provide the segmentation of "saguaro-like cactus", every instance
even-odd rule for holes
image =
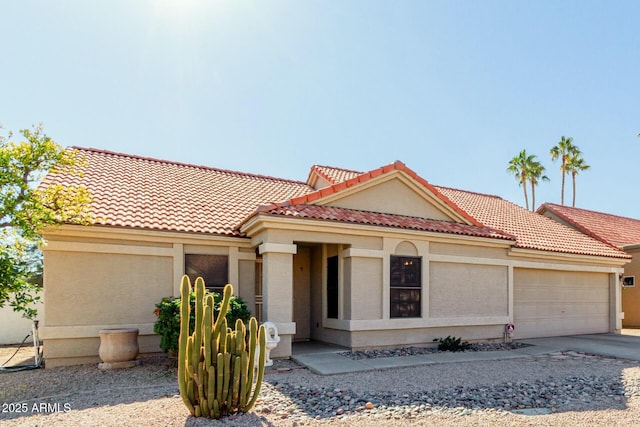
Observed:
[[[233,288],[229,283],[224,288],[223,299],[218,316],[214,320],[214,298],[210,295],[205,296],[205,285],[202,278],[196,279],[195,286],[196,299],[195,306],[195,326],[193,331],[189,330],[190,307],[189,298],[192,289],[190,279],[185,274],[181,283],[181,313],[178,362],[178,379],[181,398],[192,415],[216,418],[236,413],[249,411],[255,403],[260,390],[264,373],[266,340],[266,333],[263,324],[259,328],[254,316],[250,319],[248,332],[242,321],[238,319],[233,330],[228,327],[226,317]],[[257,372],[254,373],[256,347],[259,347]]]

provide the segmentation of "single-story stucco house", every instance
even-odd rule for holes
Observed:
[[[545,203],[538,208],[537,212],[575,229],[594,238],[624,251],[633,257],[632,261],[624,267],[624,272],[622,278],[622,309],[624,316],[621,324],[625,327],[640,327],[640,286],[637,282],[640,278],[640,219],[629,218],[606,213],[571,207],[549,203]]]
[[[304,182],[179,163],[93,149],[73,147],[84,157],[83,175],[48,174],[42,185],[54,183],[85,185],[92,193],[95,226],[66,225],[46,230],[44,253],[44,297],[46,309],[41,332],[47,367],[98,361],[98,330],[109,327],[139,327],[141,352],[159,352],[159,337],[153,334],[154,306],[164,296],[178,295],[181,275],[203,275],[211,288],[230,282],[260,320],[276,322],[281,340],[272,356],[288,357],[294,340],[316,340],[352,348],[432,343],[432,339],[451,335],[470,340],[501,340],[506,323],[515,323],[515,338],[618,331],[621,327],[621,286],[618,278],[631,255],[541,215],[529,211],[499,197],[432,185],[399,161],[364,173],[326,166],[313,166]]]

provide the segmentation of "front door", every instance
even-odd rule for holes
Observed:
[[[310,248],[298,246],[297,253],[293,257],[293,307],[294,321],[296,324],[296,333],[294,336],[294,341],[304,341],[310,339],[310,316],[311,312],[310,307]]]

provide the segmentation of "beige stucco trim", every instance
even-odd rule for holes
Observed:
[[[144,246],[129,245],[105,243],[83,243],[60,241],[49,241],[41,246],[41,250],[46,251],[83,252],[81,253],[97,253],[120,254],[131,255],[129,254],[152,256],[170,257],[174,256],[174,248],[164,248]]]
[[[296,254],[297,252],[297,246],[294,244],[290,244],[276,243],[267,242],[258,246],[259,254],[271,253]]]
[[[489,325],[504,325],[510,321],[510,316],[492,316],[488,317],[464,317],[434,318],[430,319],[422,318],[384,319],[366,320],[326,319],[325,320],[325,326],[329,328],[348,331],[390,330],[401,329],[410,329],[432,327],[480,326]]]
[[[83,338],[98,337],[100,330],[114,328],[138,328],[140,335],[149,335],[154,334],[153,328],[154,324],[152,323],[145,323],[141,324],[119,324],[115,325],[111,324],[76,326],[46,326],[42,327],[38,330],[40,338],[44,340],[49,339]]]
[[[248,248],[252,247],[250,239],[242,237],[230,237],[211,234],[204,234],[169,231],[138,229],[108,226],[90,226],[64,225],[56,227],[48,227],[43,232],[45,239],[54,238],[57,236],[74,237],[85,239],[89,238],[113,240],[131,240],[162,243],[171,242],[189,244],[229,246],[229,245]]]
[[[281,335],[294,335],[296,332],[296,323],[294,322],[274,322],[278,330],[278,334]]]
[[[461,264],[489,265],[508,266],[510,262],[509,260],[502,259],[473,257],[450,255],[429,254],[429,261],[436,262],[443,262]]]
[[[508,309],[509,323],[514,323],[514,269],[513,265],[507,265],[507,284],[508,288],[507,292],[507,299]]]
[[[357,248],[347,248],[342,251],[342,257],[347,258],[351,257],[372,258],[384,258],[384,251],[378,250],[365,249]]]
[[[184,274],[185,270],[184,244],[180,243],[175,243],[173,246],[173,296],[177,297],[181,295],[181,281]]]

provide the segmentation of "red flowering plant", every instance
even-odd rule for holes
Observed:
[[[165,352],[170,352],[177,355],[180,330],[180,310],[181,298],[177,297],[164,297],[155,307],[154,314],[157,318],[154,327],[154,332],[161,336],[160,348]],[[232,296],[230,302],[229,309],[226,317],[229,325],[234,325],[237,319],[241,319],[246,325],[251,317],[251,312],[249,311],[245,302],[239,296]],[[191,292],[190,297],[191,310],[190,313],[190,323],[189,330],[193,332],[195,323],[195,292]],[[214,316],[218,315],[222,297],[221,293],[213,292],[214,300]]]

